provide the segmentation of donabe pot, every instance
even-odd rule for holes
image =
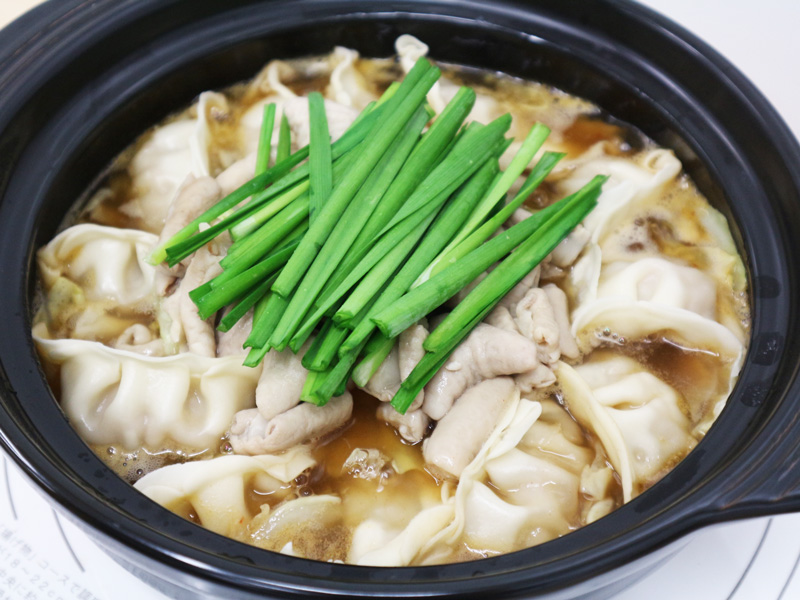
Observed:
[[[606,597],[642,575],[678,538],[699,527],[720,521],[800,509],[798,450],[800,435],[800,389],[796,380],[800,342],[796,329],[800,296],[791,258],[800,254],[800,149],[769,104],[736,70],[696,38],[647,9],[623,0],[545,0],[538,2],[317,0],[53,0],[6,28],[0,41],[0,268],[3,284],[0,306],[4,321],[0,352],[0,434],[3,446],[30,477],[117,559],[140,576],[174,597],[246,598],[351,597]],[[572,534],[540,546],[483,561],[424,568],[367,568],[308,561],[259,550],[213,534],[174,515],[142,496],[105,467],[70,427],[43,378],[30,334],[35,250],[52,238],[66,211],[114,157],[148,127],[192,100],[198,93],[249,78],[268,60],[324,53],[339,43],[369,56],[390,56],[396,36],[411,33],[430,45],[432,57],[542,81],[591,100],[612,115],[634,124],[660,144],[674,149],[703,193],[732,220],[734,233],[748,265],[752,312],[752,343],[736,388],[720,418],[697,448],[657,485],[609,516]]]

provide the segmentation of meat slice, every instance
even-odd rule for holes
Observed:
[[[546,294],[552,308],[554,317],[559,329],[559,343],[561,355],[571,359],[576,359],[581,355],[575,339],[572,334],[569,318],[569,312],[567,296],[564,291],[554,284],[548,284],[542,288]]]
[[[522,393],[529,393],[534,389],[547,387],[555,383],[556,377],[552,369],[543,364],[539,364],[534,368],[524,373],[514,376],[514,379]]]
[[[423,343],[430,333],[423,322],[417,323],[408,328],[400,334],[398,342],[398,357],[400,380],[404,381],[410,374],[424,356],[426,352],[423,347]],[[424,390],[421,390],[410,406],[408,411],[414,411],[422,406],[424,398]]]
[[[383,403],[378,406],[377,413],[378,418],[391,425],[396,429],[405,440],[411,443],[416,443],[422,440],[430,422],[429,418],[421,409],[413,410],[409,409],[405,414],[399,414],[389,403]]]
[[[235,162],[217,176],[216,182],[221,191],[221,197],[226,196],[252,179],[255,175],[255,169],[257,157],[257,152],[252,152],[245,157]]]
[[[556,321],[554,313],[546,292],[540,288],[534,288],[529,290],[517,305],[514,320],[522,334],[537,345],[537,356],[541,362],[549,365],[557,362],[560,356],[560,350],[559,327]]]
[[[167,213],[156,247],[160,247],[179,231],[218,201],[221,195],[220,189],[215,180],[207,176],[196,178],[190,174],[170,204]],[[191,259],[188,258],[171,268],[162,263],[156,268],[155,283],[156,292],[162,296],[166,295],[177,279],[182,278]]]
[[[256,390],[256,405],[264,419],[269,420],[295,407],[300,401],[300,396],[308,374],[307,370],[302,365],[302,359],[312,342],[307,340],[296,355],[289,348],[281,352],[272,349],[266,354],[262,363],[262,370]]]
[[[555,382],[556,378],[552,370],[546,365],[540,363],[532,369],[526,372],[514,376],[514,379],[520,389],[524,393],[529,393],[535,388],[547,387]],[[497,306],[485,319],[486,323],[507,331],[519,334],[520,332],[515,320],[507,308],[502,306]]]
[[[405,380],[424,356],[426,352],[422,346],[429,333],[424,323],[416,323],[405,330],[400,334],[398,344],[398,352],[399,368],[401,380]]]
[[[232,328],[226,332],[216,331],[217,341],[216,353],[218,357],[233,355],[244,355],[248,352],[244,347],[244,343],[252,331],[253,319],[253,311],[251,308]],[[225,310],[226,314],[230,311]]]
[[[537,345],[539,361],[546,365],[553,365],[563,356],[573,359],[577,358],[580,354],[577,344],[571,332],[566,294],[554,284],[549,284],[541,288],[530,289],[517,305],[514,321],[520,332]]]
[[[523,298],[527,292],[538,285],[540,277],[540,268],[537,266],[516,285],[512,289],[508,294],[501,299],[497,306],[504,307],[509,310],[512,317],[516,316],[516,309],[517,305]]]
[[[426,386],[423,409],[428,416],[435,420],[440,420],[450,409],[454,401],[469,388],[486,379],[528,372],[539,365],[536,345],[522,335],[501,329],[483,323],[478,325],[452,354],[449,361],[438,371]]]
[[[363,388],[369,394],[383,402],[390,402],[399,388],[401,384],[399,360],[399,355],[397,345],[395,345],[390,353],[376,371]]]
[[[485,323],[513,333],[520,333],[515,321],[507,307],[498,305],[490,312],[484,320]]]
[[[216,342],[214,330],[214,315],[206,320],[201,319],[196,306],[189,296],[190,292],[223,272],[218,263],[224,255],[224,251],[220,253],[220,248],[214,244],[208,244],[195,252],[176,291],[164,301],[164,308],[172,322],[169,327],[168,337],[173,344],[181,346],[184,340],[189,352],[209,357],[216,357]]]
[[[258,409],[247,409],[237,413],[230,429],[230,443],[237,454],[258,455],[279,452],[299,444],[311,442],[337,429],[346,423],[352,414],[353,400],[349,392],[345,392],[342,396],[333,398],[325,405],[321,407],[304,402],[270,419],[266,419]]]
[[[398,390],[402,382],[411,372],[425,354],[423,344],[428,334],[426,326],[427,322],[423,320],[408,328],[400,334],[398,342],[374,374],[363,388],[368,393],[383,402],[390,402]],[[423,392],[420,393],[412,404],[409,410],[415,410],[422,404]]]
[[[486,380],[470,388],[458,399],[450,410],[439,422],[436,428],[423,445],[423,455],[427,463],[444,475],[458,478],[464,469],[475,457],[495,427],[497,422],[513,397],[516,387],[513,380],[507,376]]]
[[[190,175],[169,206],[164,225],[159,236],[158,244],[159,246],[204,212],[220,199],[221,195],[220,187],[214,178],[207,176],[196,178]]]

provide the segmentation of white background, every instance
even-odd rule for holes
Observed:
[[[69,520],[57,515],[31,487],[10,461],[3,459],[0,483],[0,600],[59,598],[63,600],[163,600],[161,596],[125,572],[94,546]],[[692,536],[687,546],[659,570],[614,600],[696,600],[792,600],[800,598],[800,574],[796,574],[800,552],[800,514],[740,522],[706,529]],[[800,54],[800,0],[643,0],[645,4],[665,14],[703,38],[743,71],[770,99],[796,134],[800,131],[800,84],[797,65]],[[36,4],[39,0],[0,0],[0,26]]]

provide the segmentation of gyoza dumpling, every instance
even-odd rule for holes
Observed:
[[[279,455],[243,456],[231,455],[163,467],[146,475],[134,485],[137,489],[159,504],[183,516],[193,515],[206,528],[222,535],[240,537],[254,516],[248,506],[249,489],[265,495],[269,494],[273,502],[282,490],[288,490],[293,480],[316,463],[307,447],[299,446]]]
[[[528,546],[555,538],[605,515],[616,506],[613,497],[614,481],[612,471],[566,411],[552,398],[536,401],[512,398],[513,402],[475,458],[463,471],[453,497],[454,515],[452,522],[431,540],[422,553],[426,562],[437,562],[444,557],[444,545],[452,547],[459,541],[485,554],[493,554]]]
[[[257,150],[265,104],[270,103],[276,103],[276,113],[274,131],[279,130],[281,116],[285,114],[291,130],[292,150],[295,151],[307,145],[310,139],[310,129],[308,99],[304,97],[281,98],[270,96],[252,105],[241,118],[239,130],[241,143],[247,153]],[[325,99],[324,103],[329,130],[332,142],[338,140],[352,123],[358,115],[358,110],[331,100]]]
[[[453,521],[454,513],[453,503],[441,503],[424,509],[414,516],[404,528],[392,528],[380,519],[371,518],[364,521],[355,529],[348,557],[348,563],[373,566],[406,566],[414,560],[433,535],[437,533]]]
[[[716,286],[711,278],[698,269],[662,258],[643,258],[633,263],[620,262],[608,264],[605,268],[598,286],[597,298],[615,297],[624,298],[633,301],[644,301],[690,311],[708,319],[716,319]]]
[[[323,494],[288,498],[277,506],[264,503],[261,507],[261,512],[248,523],[244,541],[266,549],[314,560],[325,560],[332,556],[344,557],[349,538],[347,529],[342,525],[342,501],[337,495]]]
[[[473,81],[466,83],[476,91],[476,101],[466,120],[487,123],[508,112],[512,112],[515,116],[507,135],[514,140],[500,159],[501,168],[505,169],[519,150],[531,126],[539,121],[554,132],[545,143],[545,149],[557,151],[562,150],[558,140],[560,131],[567,129],[577,116],[593,110],[590,104],[575,98],[560,97],[559,111],[546,110],[543,100],[545,87],[536,84],[523,87],[514,86],[513,101],[508,100]],[[401,68],[408,73],[421,56],[428,56],[429,48],[423,41],[411,35],[406,34],[398,37],[395,42],[395,47]],[[446,71],[432,87],[427,96],[427,100],[437,114],[441,113],[447,104],[456,94],[461,84]],[[521,185],[521,179],[516,185]]]
[[[595,459],[595,453],[575,422],[553,399],[542,401],[542,414],[530,427],[516,446],[485,461],[486,484],[476,482],[465,500],[465,536],[471,546],[498,552],[534,545],[563,535],[606,514],[615,506],[612,498],[613,474],[610,467]],[[590,477],[599,481],[591,491],[596,495],[590,498],[585,494],[584,483]]]
[[[190,174],[198,177],[215,175],[211,157],[213,137],[210,124],[215,118],[227,114],[229,110],[226,96],[213,92],[204,92],[200,96],[196,106],[197,117],[180,119],[155,130],[151,138],[143,144],[131,161],[129,168],[135,197],[121,206],[120,211],[137,221],[145,230],[156,233],[161,230],[170,203],[180,187]]]
[[[45,288],[50,289],[59,277],[64,277],[78,285],[88,300],[110,300],[123,305],[130,305],[152,296],[154,268],[146,262],[145,257],[157,239],[154,235],[137,230],[116,228],[90,224],[80,224],[68,228],[57,236],[37,253],[37,261]]]
[[[634,163],[631,159],[607,155],[603,144],[599,143],[576,159],[562,161],[554,171],[556,177],[563,172],[568,172],[569,176],[562,179],[557,185],[558,197],[562,197],[576,192],[587,183],[598,173],[608,175],[609,179],[604,183],[597,206],[584,221],[583,225],[592,233],[592,242],[597,243],[618,224],[620,218],[624,218],[632,208],[648,200],[661,191],[665,185],[676,178],[681,172],[681,164],[671,151],[660,149],[641,154]]]
[[[596,334],[603,331],[632,340],[644,339],[653,334],[658,334],[683,347],[716,354],[728,370],[729,392],[738,373],[744,349],[743,342],[729,329],[715,320],[717,303],[716,284],[707,276],[697,269],[660,258],[646,258],[633,263],[618,263],[606,266],[598,286],[595,300],[577,307],[573,312],[572,331],[587,350],[598,343]]]
[[[670,151],[656,150],[644,155],[635,163],[629,159],[606,155],[603,143],[599,143],[576,159],[569,161],[562,161],[554,171],[554,176],[563,176],[557,186],[557,195],[561,197],[576,192],[596,174],[601,173],[609,176],[598,199],[598,205],[582,223],[591,235],[590,242],[568,276],[568,280],[576,304],[583,304],[594,299],[603,260],[601,248],[604,237],[635,207],[657,196],[665,186],[680,174],[681,164]]]
[[[453,504],[453,520],[432,537],[419,553],[425,563],[438,563],[452,552],[459,541],[469,544],[474,543],[473,548],[490,551],[507,544],[507,535],[501,535],[488,542],[479,534],[474,533],[480,529],[480,523],[468,517],[472,514],[466,509],[472,501],[470,497],[474,490],[482,485],[480,482],[485,475],[485,464],[494,457],[502,455],[515,447],[540,414],[542,408],[538,402],[520,399],[518,390],[514,387],[510,396],[505,403],[505,408],[494,428],[476,456],[460,474],[458,484],[448,501]]]
[[[117,445],[132,451],[143,446],[156,450],[169,441],[191,449],[217,448],[235,413],[255,405],[255,390],[261,369],[242,366],[240,357],[207,358],[187,353],[163,358],[151,358],[109,348],[98,343],[81,340],[49,340],[36,337],[36,343],[45,362],[60,367],[61,406],[74,427],[89,444]]]
[[[336,46],[330,56],[329,59],[333,67],[325,96],[342,105],[354,108],[360,111],[364,109],[369,103],[378,99],[366,79],[356,67],[356,63],[359,59],[359,52],[344,47]]]
[[[111,343],[128,329],[148,318],[153,321],[156,312],[153,285],[156,270],[144,260],[156,239],[154,235],[137,230],[113,228],[89,224],[81,224],[66,229],[38,252],[37,259],[45,294],[43,310],[37,318],[45,321],[48,332],[47,337],[74,337]]]
[[[693,269],[698,273],[690,277],[695,281],[704,278],[719,289],[741,294],[746,287],[743,267],[724,217],[700,198],[693,186],[680,176],[682,166],[670,151],[659,149],[646,151],[631,159],[605,155],[603,144],[598,144],[576,160],[561,162],[553,176],[562,178],[557,185],[559,194],[573,193],[597,171],[611,176],[604,185],[597,206],[584,221],[583,226],[591,232],[591,240],[566,278],[567,290],[576,309],[573,320],[579,320],[577,312],[602,296],[611,296],[608,290],[598,291],[601,277],[606,278],[622,263],[642,262],[641,270],[651,270],[654,259],[686,267],[659,270],[670,278],[679,270]],[[734,298],[723,295],[715,299],[714,317],[697,310],[684,300],[679,306],[724,324],[741,342],[745,336]],[[691,284],[681,273],[674,290],[692,295]],[[708,285],[703,283],[699,296],[708,297]],[[663,298],[667,284],[661,284],[659,297]],[[697,219],[683,218],[690,213]]]
[[[689,452],[698,443],[692,434],[693,424],[681,408],[682,398],[675,389],[644,369],[635,360],[622,356],[612,356],[573,368],[563,363],[559,364],[556,372],[566,406],[582,426],[595,434],[602,443],[611,462],[621,479],[624,501],[628,501],[649,487]]]

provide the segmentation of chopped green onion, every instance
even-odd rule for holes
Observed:
[[[202,232],[198,231],[201,224],[209,223],[271,183],[283,177],[294,167],[307,158],[308,151],[307,147],[288,157],[265,172],[255,177],[232,192],[187,225],[166,242],[152,251],[146,260],[151,264],[156,265],[169,258],[168,265],[173,266],[236,222],[234,215]]]
[[[331,234],[319,252],[300,285],[300,290],[309,290],[304,299],[294,298],[289,309],[305,314],[328,278],[349,250],[353,241],[389,186],[414,146],[423,128],[428,120],[428,114],[421,106],[412,117],[381,159],[335,226]],[[307,337],[322,315],[318,316],[313,322],[306,321],[298,332],[294,334],[289,344],[296,346],[300,340]]]
[[[334,366],[323,372],[319,373],[310,372],[309,377],[314,373],[315,377],[311,385],[305,386],[301,395],[301,400],[311,402],[319,406],[323,406],[333,397],[341,395],[346,390],[346,383],[352,371],[357,358],[357,354],[349,354],[340,359]]]
[[[298,239],[281,250],[273,253],[255,265],[196,298],[191,291],[190,296],[197,307],[201,319],[207,319],[224,306],[233,302],[271,274],[275,272],[283,266],[299,243]]]
[[[271,293],[259,302],[257,309],[259,313],[258,318],[254,319],[254,324],[250,334],[245,342],[245,346],[250,347],[261,347],[266,345],[272,329],[276,323],[275,318],[279,318],[287,302],[279,296]]]
[[[405,79],[392,98],[383,105],[384,112],[376,122],[370,134],[359,149],[359,159],[335,188],[322,210],[290,261],[288,268],[283,271],[273,289],[282,296],[287,297],[293,292],[332,230],[337,220],[402,127],[411,116],[439,75],[438,69],[434,69],[426,60],[420,59]],[[361,122],[366,122],[369,115]]]
[[[502,131],[487,126],[479,130],[473,141],[483,141],[474,148],[469,156],[460,155],[451,160],[449,155],[439,166],[447,164],[452,169],[444,178],[438,167],[434,169],[407,201],[418,203],[418,208],[403,219],[399,220],[372,243],[368,252],[344,277],[338,287],[318,303],[318,310],[327,310],[345,293],[387,252],[434,214],[458,187],[476,171],[501,147],[505,145],[502,136]]]
[[[251,347],[242,365],[254,368],[258,366],[264,358],[271,348],[267,345],[262,347]]]
[[[306,320],[298,331],[297,335],[306,335],[308,327],[313,327],[324,314],[340,299],[367,273],[392,250],[410,236],[417,234],[415,242],[431,222],[442,203],[446,201],[450,194],[446,190],[436,202],[425,207],[426,211],[420,211],[394,227],[375,244],[369,252],[336,290],[323,300],[314,313]]]
[[[229,249],[229,255],[234,254],[247,246],[237,243],[256,229],[261,226],[290,203],[308,191],[310,186],[310,180],[305,180],[290,188],[254,213],[250,215],[234,226],[230,230],[232,239],[237,242]]]
[[[381,96],[377,102],[375,106],[379,106],[383,104],[388,100],[396,93],[400,86],[401,82],[397,81],[392,81],[385,91]],[[365,110],[370,109],[370,105],[368,105]]]
[[[429,129],[422,137],[383,199],[356,241],[356,246],[361,245],[368,246],[388,223],[400,207],[438,164],[448,153],[448,147],[459,128],[474,106],[476,95],[471,88],[461,87],[439,116],[435,118]]]
[[[309,151],[310,195],[309,222],[313,224],[315,217],[330,194],[333,183],[331,149],[331,142],[323,96],[318,92],[312,92],[308,97],[310,137]]]
[[[349,330],[332,323],[329,327],[323,329],[315,340],[313,345],[319,341],[315,351],[312,356],[304,356],[303,366],[312,371],[325,371],[330,367],[333,360],[337,355],[338,349],[341,343],[349,334]]]
[[[475,210],[462,230],[451,243],[451,247],[456,245],[481,225],[490,212],[505,196],[511,186],[523,172],[541,147],[550,132],[549,128],[540,123],[536,123],[531,129],[519,150],[499,179]]]
[[[268,169],[271,152],[271,143],[275,119],[276,105],[273,103],[269,103],[264,106],[264,111],[256,160],[255,175],[263,174]]]
[[[514,252],[494,269],[466,296],[425,341],[423,345],[426,350],[434,352],[443,348],[479,313],[487,306],[493,307],[504,296],[553,250],[586,216],[595,207],[600,191],[600,187],[607,178],[598,175],[534,233],[522,242]]]
[[[284,112],[281,117],[280,123],[276,157],[276,163],[280,162],[290,155],[291,151],[291,132],[289,122]]]
[[[578,197],[584,197],[592,194],[603,184],[604,178],[595,178],[578,192],[546,208],[491,239],[465,256],[461,261],[448,267],[418,287],[412,290],[373,318],[380,329],[388,337],[395,337],[406,328],[442,304],[475,279],[491,265],[499,260],[527,239],[555,214]]]
[[[270,335],[288,303],[285,299],[269,291],[266,297],[259,301],[263,308],[257,307],[260,316],[254,319],[253,327],[249,336],[243,346],[252,348],[244,362],[244,366],[256,367],[271,348],[267,342]]]
[[[221,320],[217,329],[222,332],[227,332],[262,298],[269,292],[269,289],[277,276],[277,274],[268,277],[255,287],[242,298],[237,303]]]
[[[317,254],[335,227],[341,215],[400,130],[412,116],[430,88],[439,76],[439,71],[428,65],[427,73],[423,74],[419,83],[407,95],[401,95],[403,85],[385,105],[389,107],[395,99],[401,101],[390,114],[394,119],[383,119],[377,123],[374,134],[364,141],[364,148],[360,150],[359,159],[341,182],[334,189],[330,197],[273,287],[273,291],[287,298],[294,290],[302,278],[303,284],[292,299],[291,311],[287,310],[271,339],[273,346],[282,350],[295,333],[303,318],[333,269],[323,278],[312,278],[307,276],[309,266],[313,263]]]
[[[389,355],[395,344],[395,339],[386,338],[380,331],[375,331],[374,335],[369,340],[366,344],[365,351],[365,356],[355,368],[352,375],[353,380],[358,386],[362,387],[366,386],[372,377]]]
[[[338,287],[372,247],[373,242],[378,233],[389,221],[418,185],[427,177],[430,172],[444,157],[453,137],[474,105],[475,92],[468,88],[461,88],[420,140],[358,235],[352,245],[349,253],[344,258],[332,275],[320,294],[324,298]]]
[[[315,371],[321,371],[326,369],[311,369],[311,364],[316,358],[321,349],[330,330],[334,327],[334,323],[330,320],[325,320],[311,344],[303,356],[301,362],[304,368]]]
[[[492,235],[513,213],[547,176],[565,154],[546,152],[537,163],[515,198],[482,225],[467,236],[462,238],[460,243],[456,244],[454,239],[419,277],[414,283],[412,287],[416,287],[431,277],[478,247]]]
[[[248,245],[248,249],[225,257],[219,264],[226,270],[235,273],[240,273],[260,260],[262,256],[272,250],[291,232],[308,219],[309,199],[308,194],[304,194],[299,198],[290,204],[255,232],[242,241]]]
[[[322,380],[327,374],[313,371],[309,371],[307,375],[303,388],[302,388],[300,397],[301,401],[309,402],[318,406],[322,406],[327,402],[321,402],[317,397],[314,390],[318,387]]]
[[[474,207],[483,196],[498,171],[497,160],[488,160],[460,190],[437,217],[428,234],[424,237],[415,251],[376,301],[367,317],[358,324],[342,346],[341,353],[349,352],[369,338],[376,326],[371,318],[403,295],[410,288],[411,284],[419,274],[452,238],[466,220]]]
[[[450,153],[425,179],[383,229],[379,234],[382,234],[420,208],[436,196],[438,192],[431,193],[431,188],[440,189],[458,186],[480,167],[486,159],[494,153],[497,144],[503,143],[503,136],[510,126],[511,116],[506,114],[481,127],[470,127],[455,145]]]
[[[208,293],[214,289],[229,281],[241,273],[238,271],[233,271],[229,269],[223,272],[207,282],[196,288],[189,293],[190,298],[195,301]],[[299,225],[286,236],[272,253],[263,260],[270,258],[274,254],[282,251],[291,245],[295,247],[300,237],[307,231],[308,227],[307,222]]]
[[[419,241],[426,232],[436,216],[437,212],[432,212],[426,219],[413,227],[410,232],[395,244],[387,248],[387,250],[357,285],[340,309],[334,315],[334,321],[339,324],[349,323],[380,291],[388,279],[392,277],[401,263],[413,250]],[[350,328],[354,328],[354,323]],[[380,242],[376,247],[380,246]]]

